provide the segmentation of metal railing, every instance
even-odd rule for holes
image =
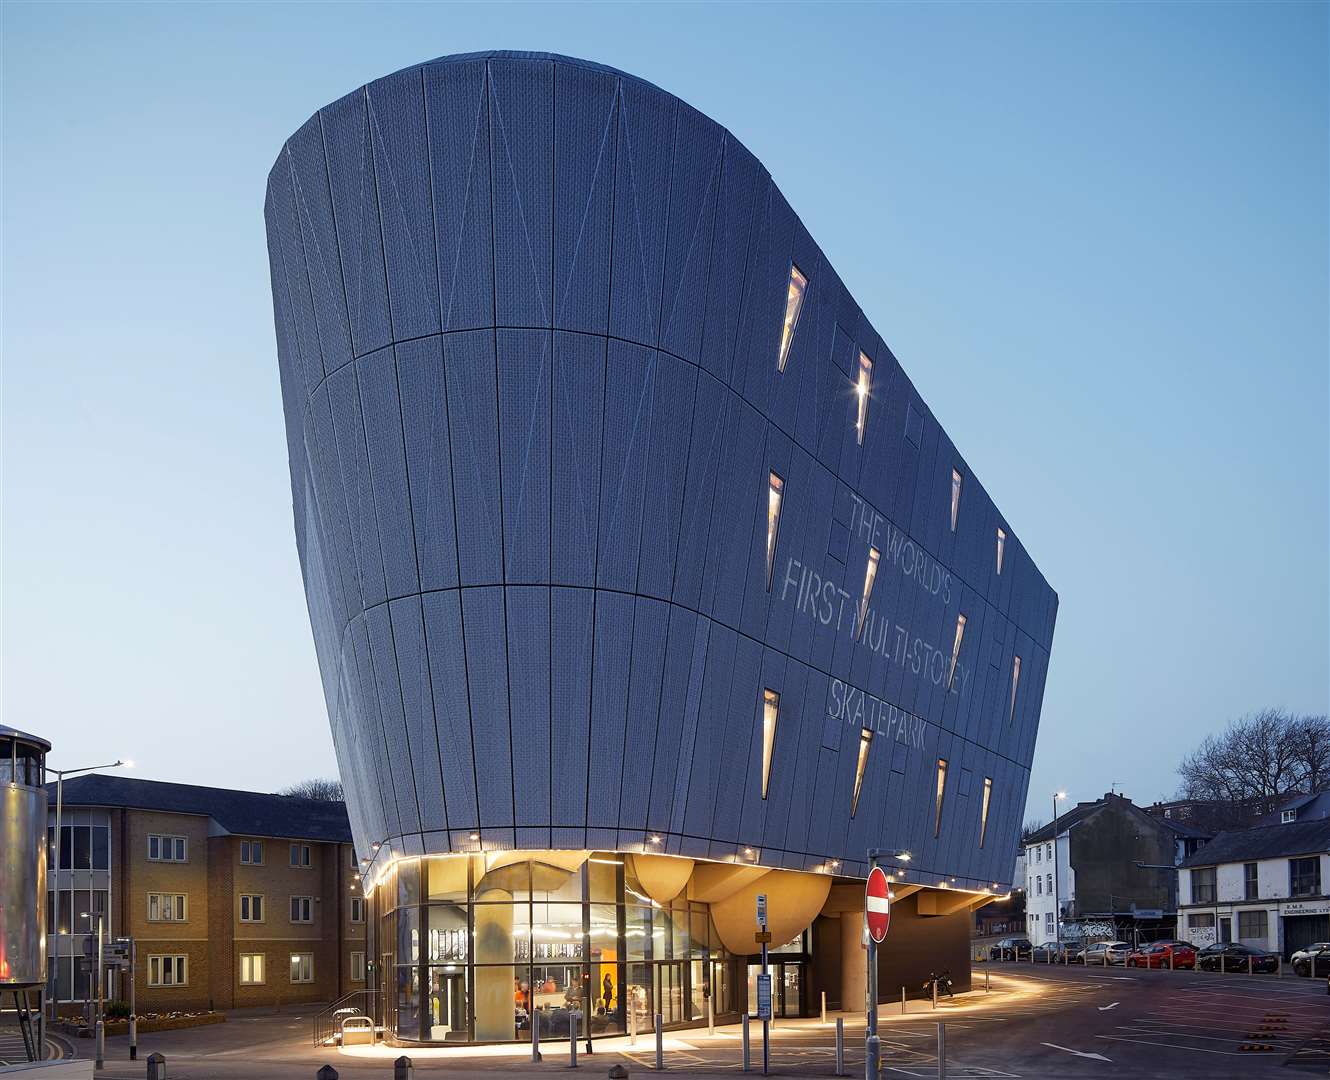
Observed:
[[[340,1036],[342,1020],[348,1016],[362,1015],[368,1017],[377,1031],[383,1024],[382,1007],[383,1003],[382,992],[376,989],[362,989],[351,992],[320,1010],[313,1018],[312,1027],[313,1042],[315,1046],[332,1046]]]

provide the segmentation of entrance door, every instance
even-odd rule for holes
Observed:
[[[802,1016],[803,962],[769,961],[772,989],[772,1008],[773,1018],[790,1018]],[[748,964],[748,1011],[751,1016],[757,1016],[757,978],[761,970],[760,964]]]
[[[1227,943],[1231,941],[1231,917],[1225,916],[1218,919],[1218,940],[1222,943]]]
[[[428,1008],[429,1039],[433,1041],[466,1041],[468,1037],[466,982],[465,974],[460,971],[441,968],[431,968]]]

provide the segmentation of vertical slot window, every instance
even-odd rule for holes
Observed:
[[[962,475],[953,467],[951,485],[950,518],[951,531],[955,532],[957,528],[962,486]]]
[[[783,373],[799,318],[807,285],[807,280],[797,267],[791,264],[784,319],[778,358],[778,372]]]
[[[953,687],[955,675],[967,620],[965,614],[958,614],[947,680],[947,685],[949,690]]]
[[[851,817],[855,816],[860,796],[873,735],[872,729],[863,728],[860,735],[852,796]]]
[[[1018,655],[1014,655],[1013,662],[1009,709],[1009,724],[1014,720],[1014,712],[1016,701],[1021,669],[1021,657]]]
[[[880,557],[879,549],[869,548],[865,579],[861,601],[859,607],[854,639],[859,640],[862,634],[866,620],[866,616],[874,584]]]
[[[762,800],[767,798],[769,783],[780,697],[779,693],[769,689],[763,689],[763,746],[761,794]]]
[[[869,398],[871,393],[871,384],[873,363],[864,353],[859,352],[858,375],[856,385],[857,411],[856,430],[857,441],[859,445],[863,444]]]
[[[985,846],[986,831],[992,792],[992,778],[985,777],[983,783],[979,845],[981,849]]]
[[[783,499],[784,480],[772,470],[769,475],[768,502],[767,567],[767,589],[770,590],[774,566],[774,559]]]
[[[934,837],[939,837],[941,824],[948,764],[946,759],[939,758],[937,762],[936,781]]]
[[[1003,567],[1006,533],[1000,526],[996,531],[996,574],[1001,575]]]

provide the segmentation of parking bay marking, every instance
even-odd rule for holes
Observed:
[[[1120,1004],[1117,1000],[1105,1006],[1098,1007],[1098,1011],[1107,1011],[1117,1007]]]
[[[1042,1045],[1061,1050],[1079,1057],[1094,1059],[1106,1062],[1110,1062],[1112,1060],[1098,1053],[1090,1052],[1083,1052],[1048,1042],[1041,1042]]]

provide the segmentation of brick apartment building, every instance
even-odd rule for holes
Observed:
[[[365,909],[344,803],[91,774],[64,783],[60,869],[53,874],[48,919],[48,951],[51,988],[60,1002],[81,1002],[96,995],[95,964],[81,959],[96,952],[97,912],[105,913],[107,937],[132,937],[137,944],[136,994],[138,1011],[208,1008],[223,1009],[333,1000],[365,985],[366,934]],[[127,975],[108,969],[107,997],[128,998]],[[51,867],[54,863],[55,787],[50,788]]]

